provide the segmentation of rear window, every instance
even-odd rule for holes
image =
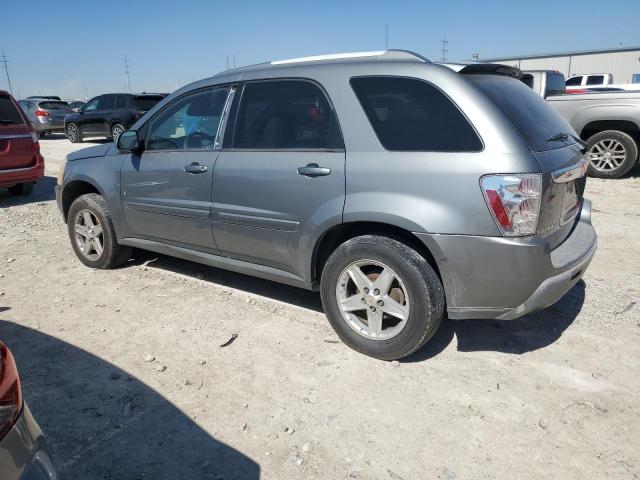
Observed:
[[[481,151],[482,144],[474,129],[460,111],[447,96],[434,86],[421,80],[401,77],[361,77],[351,79],[351,84],[378,138],[385,149],[392,151],[438,151],[442,152]]]
[[[493,75],[471,75],[467,77],[470,82],[477,87],[501,109],[511,121],[532,151],[543,151],[564,146],[560,143],[548,141],[551,137],[561,133],[574,134],[573,130],[563,117],[559,114],[542,98],[521,82],[513,78]]]
[[[24,120],[17,108],[9,96],[0,96],[0,125],[5,125],[24,124]]]
[[[40,108],[45,109],[62,109],[67,110],[68,106],[66,102],[58,101],[47,101],[43,102],[39,102],[38,104]]]
[[[140,111],[144,111],[144,112],[148,111],[165,97],[160,95],[156,96],[146,95],[148,96],[138,96],[134,97],[135,108]]]
[[[560,74],[549,74],[547,78],[547,95],[551,96],[554,95],[561,95],[566,93],[566,86],[565,82],[564,75]]]

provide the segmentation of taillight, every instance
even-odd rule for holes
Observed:
[[[41,110],[36,110],[35,115],[41,117],[48,116],[49,114],[48,112]]]
[[[16,365],[13,356],[6,345],[0,342],[0,439],[2,439],[11,429],[17,420],[22,408],[22,396],[20,382]]]
[[[506,236],[519,236],[532,235],[536,232],[542,189],[542,181],[541,174],[515,174],[513,175],[489,175],[481,178],[481,187],[490,210],[501,232]]]

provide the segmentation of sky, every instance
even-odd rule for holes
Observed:
[[[59,95],[67,99],[91,97],[103,93],[128,91],[124,62],[125,54],[130,64],[130,79],[133,92],[170,92],[187,83],[210,76],[233,65],[242,66],[271,60],[329,53],[385,49],[388,24],[388,47],[413,50],[433,60],[441,60],[441,41],[446,34],[449,61],[470,59],[474,53],[486,58],[497,56],[634,46],[640,46],[640,0],[602,0],[470,1],[459,0],[419,1],[305,1],[273,1],[105,0],[0,0],[0,54],[6,53],[14,96],[22,98],[31,95]],[[8,83],[0,58],[0,89],[8,89]]]

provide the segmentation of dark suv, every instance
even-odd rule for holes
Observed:
[[[65,119],[65,131],[67,136],[72,143],[82,142],[85,137],[103,137],[116,139],[120,134],[127,129],[145,113],[166,96],[166,94],[144,94],[105,94],[92,99],[76,114],[69,115]]]

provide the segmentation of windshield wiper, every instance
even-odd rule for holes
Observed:
[[[569,133],[562,132],[550,137],[545,141],[549,142],[564,141],[570,138],[580,145],[581,149],[584,153],[588,148],[588,144],[577,136]]]

